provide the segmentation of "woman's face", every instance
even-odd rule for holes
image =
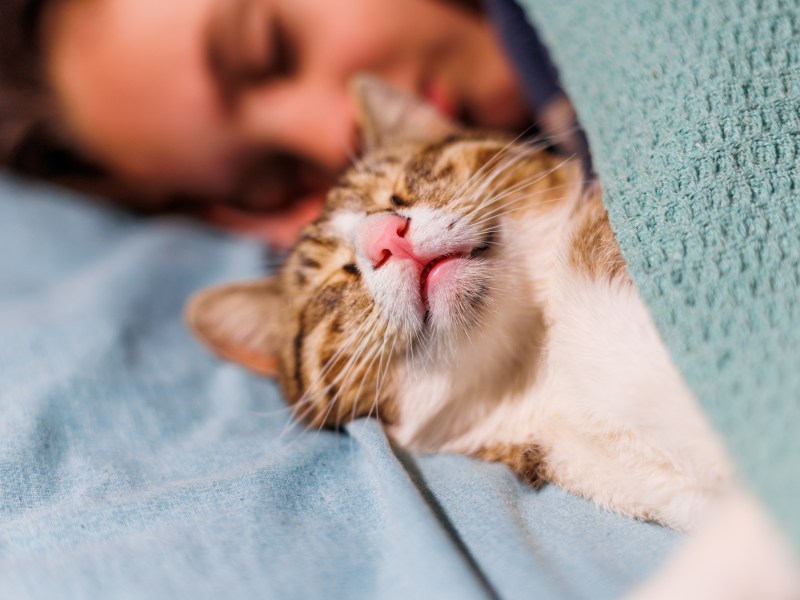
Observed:
[[[364,71],[425,97],[445,113],[491,127],[512,127],[524,121],[523,103],[509,64],[491,28],[477,17],[442,1],[428,0],[69,0],[55,5],[47,21],[49,75],[68,124],[85,149],[121,175],[155,189],[208,196],[238,196],[261,206],[279,204],[287,197],[308,193],[346,165],[355,141],[355,106],[348,89],[352,76]]]

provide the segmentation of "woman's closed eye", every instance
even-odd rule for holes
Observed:
[[[209,69],[224,105],[230,107],[235,104],[237,96],[247,87],[288,78],[294,73],[298,63],[298,54],[296,46],[291,40],[287,29],[272,8],[258,0],[229,0],[222,3],[219,11],[210,22],[206,36],[206,53]]]
[[[293,75],[297,67],[297,49],[290,39],[286,28],[277,18],[273,18],[268,29],[269,49],[259,76],[261,81],[285,79]]]

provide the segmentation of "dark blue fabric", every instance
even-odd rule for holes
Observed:
[[[551,61],[546,47],[542,44],[535,30],[528,20],[524,10],[513,0],[486,0],[485,5],[490,18],[498,31],[510,57],[514,63],[525,95],[534,114],[563,94],[555,67]]]
[[[550,58],[548,50],[541,40],[522,7],[513,0],[487,0],[485,4],[489,17],[498,31],[514,66],[530,111],[534,118],[535,125],[543,129],[542,133],[549,139],[554,147],[566,155],[574,155],[582,161],[586,178],[591,178],[593,171],[586,137],[574,116],[566,122],[559,125],[560,131],[547,130],[541,118],[544,112],[551,108],[554,102],[565,98],[556,69]]]

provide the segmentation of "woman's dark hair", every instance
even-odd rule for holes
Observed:
[[[49,115],[46,87],[43,78],[39,30],[45,0],[5,0],[0,6],[0,164],[20,168],[24,162],[20,155],[23,146],[34,130],[41,130]]]
[[[65,133],[61,130],[44,71],[41,31],[44,11],[60,0],[3,0],[0,4],[0,166],[28,175],[61,182],[78,188],[91,189],[99,182],[103,171],[74,151]]]
[[[25,175],[52,181],[141,208],[157,208],[164,203],[164,198],[131,189],[106,170],[80,153],[63,128],[45,75],[43,27],[45,12],[53,9],[54,4],[73,0],[0,0],[0,169],[8,169]],[[481,0],[441,0],[474,11],[481,11]]]

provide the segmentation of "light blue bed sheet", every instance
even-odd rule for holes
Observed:
[[[681,538],[666,529],[609,514],[550,485],[536,492],[519,483],[505,467],[456,456],[411,456],[392,447],[374,421],[361,420],[341,432],[306,432],[293,427],[274,385],[211,356],[191,339],[180,318],[185,299],[194,291],[212,283],[260,275],[267,259],[256,244],[224,236],[179,219],[140,220],[56,190],[0,177],[0,598],[538,598],[615,598],[654,569]]]

